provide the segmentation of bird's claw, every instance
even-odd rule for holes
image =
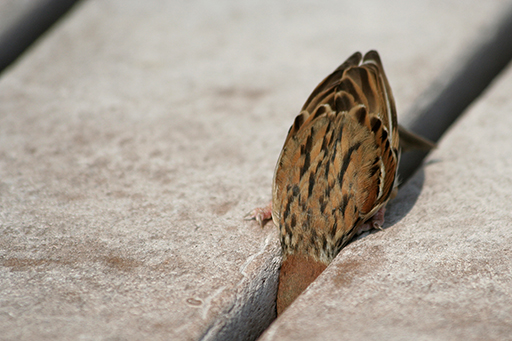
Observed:
[[[256,220],[261,227],[263,227],[267,221],[271,219],[272,217],[272,205],[271,203],[265,207],[260,207],[256,208],[244,216],[245,221],[246,220]]]

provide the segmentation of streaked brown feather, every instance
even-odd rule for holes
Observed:
[[[400,156],[399,141],[399,128],[403,143],[409,146],[432,147],[430,142],[398,127],[394,99],[377,51],[370,51],[363,56],[356,52],[320,83],[311,94],[289,130],[274,173],[272,204],[272,219],[279,228],[283,253],[283,262],[280,274],[277,302],[278,315],[317,277],[362,226],[374,216],[381,216],[374,221],[382,222],[384,211],[380,211],[395,192],[398,161]],[[270,206],[254,214],[261,221],[261,212],[270,212]]]
[[[317,102],[312,103],[315,98],[322,92],[326,90],[331,88],[334,83],[339,82],[343,75],[344,71],[350,67],[359,66],[362,56],[360,52],[356,52],[351,56],[343,63],[332,73],[328,76],[315,88],[306,101],[301,111],[301,112],[306,111],[310,112],[309,108],[315,107]]]
[[[328,264],[352,237],[360,225],[366,221],[387,202],[395,180],[398,157],[398,135],[394,102],[377,53],[372,50],[363,57],[357,52],[319,84],[307,100],[289,131],[275,170],[273,189],[273,220],[280,228],[284,255],[302,253]]]
[[[400,138],[400,146],[403,151],[407,151],[416,149],[417,150],[429,151],[430,150],[436,148],[436,144],[431,141],[403,128],[402,126],[398,125],[398,129]]]

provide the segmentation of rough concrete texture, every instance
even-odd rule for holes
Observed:
[[[447,77],[443,71],[495,22],[508,3],[501,1],[440,1],[422,5],[408,1],[341,3],[329,0],[320,4],[278,1],[196,1],[192,2],[88,0],[79,5],[0,78],[0,327],[2,339],[204,339],[253,338],[271,321],[279,260],[277,233],[270,223],[263,229],[241,219],[246,212],[269,201],[272,171],[290,123],[315,85],[355,50],[379,49],[400,110],[411,106],[436,79]],[[342,266],[344,257],[354,256],[353,276],[340,274],[338,282],[359,283],[364,271],[371,276],[381,276],[382,263],[363,264],[357,254],[372,250],[365,243],[376,242],[374,258],[387,256],[382,245],[393,244],[394,235],[404,230],[410,244],[423,251],[430,247],[438,253],[450,245],[467,245],[458,241],[435,245],[431,229],[419,230],[417,219],[406,217],[387,230],[352,244],[330,271]],[[443,214],[456,198],[446,197],[446,186],[436,186],[442,175],[428,174],[425,187],[440,211],[429,214],[428,223],[438,219],[451,221],[464,214],[469,221],[475,220],[459,207]],[[445,277],[456,271],[496,270],[491,263],[453,264],[432,255],[432,267]],[[336,305],[321,309],[314,313],[333,311],[331,326],[345,317],[336,315],[336,308],[359,310],[358,305]],[[402,287],[419,279],[400,265],[394,274],[405,276]],[[415,197],[421,182],[416,180],[401,196],[412,206],[407,195]],[[406,214],[398,204],[389,209],[397,221]],[[443,314],[456,311],[457,291]],[[407,264],[418,264],[427,254],[415,253]],[[499,220],[500,205],[487,218]],[[481,220],[488,236],[499,237]],[[464,191],[465,186],[449,183],[456,190]],[[489,280],[498,295],[502,287]],[[435,303],[437,291],[426,291]],[[454,157],[461,157],[457,149],[448,149]],[[416,302],[402,309],[414,311]],[[314,315],[301,315],[312,323]],[[472,237],[461,233],[469,245]],[[390,314],[385,305],[379,314]]]
[[[455,124],[440,142],[438,149],[429,156],[425,165],[403,188],[388,209],[386,229],[359,239],[345,248],[311,287],[271,326],[260,340],[512,340],[512,217],[511,204],[512,182],[512,114],[512,65],[477,103]]]

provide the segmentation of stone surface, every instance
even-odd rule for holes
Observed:
[[[429,156],[424,167],[403,187],[388,209],[386,229],[357,240],[344,249],[313,285],[271,326],[260,340],[510,340],[512,336],[512,219],[511,203],[512,183],[512,114],[512,65],[447,133],[439,144],[439,148]]]
[[[254,338],[271,320],[279,260],[277,233],[270,223],[263,229],[241,219],[247,211],[268,201],[274,164],[292,120],[315,85],[355,50],[379,49],[401,113],[412,105],[436,79],[449,77],[444,71],[474,42],[483,39],[508,3],[501,1],[467,1],[463,7],[456,1],[440,1],[422,5],[405,1],[368,1],[342,5],[332,0],[313,5],[306,2],[236,2],[98,1],[91,0],[81,3],[65,18],[0,78],[0,330],[4,339],[204,339]],[[381,238],[382,245],[392,243],[389,234],[401,229],[396,227],[360,240],[365,243]],[[406,218],[397,223],[411,235],[418,227]],[[360,243],[353,243],[344,255],[360,252]],[[355,262],[352,282],[358,283],[361,275]],[[444,189],[435,187],[431,195],[447,193]],[[444,272],[460,269],[446,266]]]

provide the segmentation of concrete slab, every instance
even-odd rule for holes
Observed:
[[[278,232],[269,224],[264,230],[242,220],[244,213],[269,200],[273,168],[289,126],[314,85],[355,50],[379,49],[400,110],[411,106],[453,60],[484,35],[509,4],[502,1],[437,2],[427,6],[404,1],[370,1],[342,5],[332,0],[313,5],[299,2],[243,2],[89,1],[82,3],[0,79],[0,329],[5,339],[208,339],[253,339],[273,320],[273,305],[279,260]]]
[[[259,340],[512,340],[512,215],[511,210],[512,170],[512,101],[510,95],[512,88],[512,64],[480,100],[454,125],[441,141],[438,149],[430,155],[425,166],[403,188],[388,209],[388,228],[356,241],[345,248],[317,280],[266,332]]]

